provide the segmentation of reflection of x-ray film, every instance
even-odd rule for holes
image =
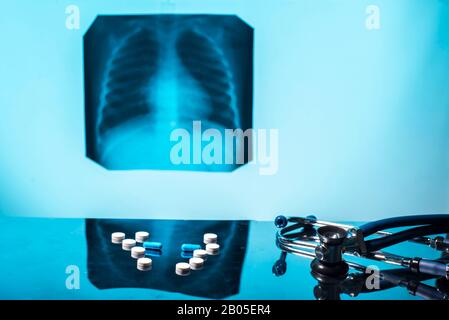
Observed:
[[[246,250],[249,227],[249,221],[216,221],[188,220],[170,221],[166,220],[86,219],[86,235],[88,251],[87,271],[90,282],[99,289],[125,288],[145,288],[186,294],[200,297],[222,299],[239,293],[241,273]],[[183,243],[201,243],[202,235],[212,230],[219,234],[221,249],[218,255],[208,257],[204,268],[196,273],[191,275],[187,280],[175,275],[175,264],[184,260],[181,255],[180,248]],[[148,230],[152,238],[162,242],[164,248],[159,252],[153,252],[147,251],[147,256],[153,258],[153,269],[147,273],[143,273],[136,268],[136,260],[131,258],[129,253],[124,253],[120,244],[111,244],[111,233],[121,229],[126,235],[133,235],[136,230]]]
[[[177,128],[191,128],[193,121],[201,121],[204,128],[229,129],[251,129],[252,120],[252,29],[235,16],[205,15],[150,15],[146,16],[110,16],[98,18],[85,37],[86,134],[88,154],[92,159],[111,169],[180,169],[170,163],[170,132]],[[199,166],[187,169],[200,170],[228,171],[230,167],[216,168],[206,168]],[[222,150],[223,154],[234,150]]]

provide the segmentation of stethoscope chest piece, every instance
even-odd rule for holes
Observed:
[[[344,243],[347,238],[347,231],[342,228],[334,226],[325,226],[318,228],[317,232],[321,243],[316,247],[315,252],[316,257],[311,264],[312,272],[317,275],[321,275],[335,277],[346,277],[349,270],[349,266],[343,259],[343,247]]]

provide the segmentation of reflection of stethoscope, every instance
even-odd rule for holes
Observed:
[[[430,300],[449,300],[449,280],[442,278],[437,279],[435,287],[421,282],[435,277],[423,274],[417,274],[405,269],[397,269],[383,270],[378,273],[379,284],[378,288],[367,287],[367,279],[370,274],[368,267],[353,262],[349,262],[350,267],[358,272],[351,273],[344,277],[336,277],[321,275],[312,272],[313,276],[318,282],[313,291],[316,298],[320,300],[339,300],[342,293],[356,298],[359,294],[370,293],[385,290],[395,287],[405,288],[409,294]],[[274,264],[272,270],[275,275],[279,277],[285,274],[287,270],[287,252],[282,250],[280,258]],[[294,253],[294,254],[313,259],[315,256],[312,254],[302,254]]]
[[[286,258],[289,253],[312,259],[312,274],[319,284],[313,290],[317,299],[338,299],[341,293],[345,293],[351,296],[366,292],[373,292],[372,288],[365,288],[368,267],[349,261],[343,260],[343,254],[363,257],[407,268],[405,269],[384,270],[378,275],[381,285],[376,291],[390,288],[396,286],[406,288],[410,294],[429,299],[449,299],[447,287],[449,271],[449,238],[440,237],[430,238],[424,236],[449,232],[449,215],[430,215],[424,216],[401,217],[376,221],[357,227],[317,220],[315,216],[287,218],[279,215],[275,220],[276,226],[282,229],[277,232],[276,243],[282,251],[281,256],[273,266],[273,273],[277,276],[283,275],[287,268]],[[429,246],[443,253],[443,258],[434,260],[419,258],[409,258],[379,251],[379,250],[404,241],[409,241]],[[395,233],[383,231],[387,229],[407,226],[420,226]],[[439,278],[436,288],[420,282],[433,278]],[[372,240],[364,240],[369,236],[374,234],[382,237]],[[360,272],[348,274],[349,268]]]
[[[449,241],[442,236],[431,238],[427,236],[449,233],[449,215],[416,215],[384,219],[368,223],[358,227],[317,220],[315,216],[299,217],[293,217],[277,216],[274,223],[280,229],[276,236],[276,242],[280,249],[286,252],[313,258],[312,270],[315,274],[329,276],[346,276],[350,267],[357,269],[354,264],[343,259],[343,254],[362,257],[404,267],[414,273],[449,278],[449,265],[447,259],[439,259],[411,258],[385,252],[380,250],[405,241],[409,241],[426,245],[443,252],[449,252]],[[399,227],[412,227],[407,229],[393,233],[384,230]],[[366,238],[373,235],[379,236],[370,240]]]

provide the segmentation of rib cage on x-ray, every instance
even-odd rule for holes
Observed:
[[[226,57],[214,41],[194,29],[193,25],[177,29],[170,35],[175,37],[172,47],[162,46],[162,41],[168,41],[155,30],[141,28],[127,37],[111,56],[103,85],[102,106],[97,129],[100,137],[110,130],[138,117],[147,117],[150,123],[159,119],[154,115],[165,112],[164,101],[159,101],[158,105],[151,105],[151,91],[149,87],[151,79],[157,75],[162,64],[162,60],[168,57],[167,51],[172,50],[176,55],[173,64],[178,68],[185,68],[188,75],[197,82],[202,91],[201,93],[190,91],[191,97],[188,90],[181,91],[184,96],[179,97],[180,101],[202,94],[211,103],[200,106],[182,105],[183,110],[177,110],[178,118],[187,125],[195,120],[207,121],[219,127],[230,128],[237,128],[241,127],[235,104],[235,90],[232,81],[232,74],[226,61]],[[178,82],[182,80],[173,79]]]
[[[109,69],[107,73],[107,79],[104,86],[104,99],[99,129],[99,133],[102,134],[108,130],[136,117],[150,114],[151,110],[146,95],[145,89],[154,73],[157,67],[158,49],[158,44],[152,32],[145,29],[141,29],[127,38],[112,57],[109,63]]]
[[[193,76],[208,93],[212,103],[212,109],[206,114],[207,120],[221,124],[227,128],[236,128],[239,121],[234,105],[235,97],[231,73],[226,63],[226,59],[221,51],[211,40],[197,32],[188,30],[182,33],[178,38],[176,49],[181,60],[186,67]]]

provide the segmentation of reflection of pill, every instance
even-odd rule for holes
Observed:
[[[207,258],[207,254],[206,250],[200,249],[198,249],[193,251],[193,257],[200,258],[204,260]]]
[[[140,243],[142,243],[149,239],[149,233],[145,231],[140,231],[135,233],[135,240]]]
[[[201,249],[201,245],[195,244],[182,244],[181,249],[183,251],[193,251],[199,249]]]
[[[204,260],[201,258],[196,258],[194,257],[189,259],[189,264],[192,270],[198,270],[202,268],[204,264]]]
[[[111,234],[111,239],[112,243],[116,244],[120,244],[125,238],[125,233],[121,232],[115,232]]]
[[[139,258],[137,261],[137,269],[141,270],[142,271],[146,271],[151,270],[152,266],[152,260],[149,258]]]
[[[192,258],[193,256],[193,252],[191,251],[181,251],[181,257],[187,259]]]
[[[214,243],[210,243],[206,245],[206,250],[209,255],[215,255],[219,253],[220,246],[218,244]]]
[[[162,255],[162,251],[160,250],[155,250],[149,249],[145,250],[145,252],[146,257],[147,256],[151,256],[158,257]]]
[[[133,239],[124,239],[122,242],[122,248],[125,250],[129,251],[136,245],[136,241]]]
[[[159,242],[145,242],[144,241],[143,246],[145,249],[157,250],[161,250],[162,248],[162,244]]]
[[[176,274],[180,275],[181,276],[186,276],[190,274],[190,265],[188,263],[182,262],[176,264],[176,271],[175,269]]]
[[[203,238],[203,242],[206,244],[213,243],[217,243],[217,238],[218,238],[216,234],[212,233],[207,233],[205,234],[204,234]]]
[[[145,256],[145,249],[142,247],[136,247],[138,246],[131,248],[131,257],[136,258],[136,259],[141,258]]]

